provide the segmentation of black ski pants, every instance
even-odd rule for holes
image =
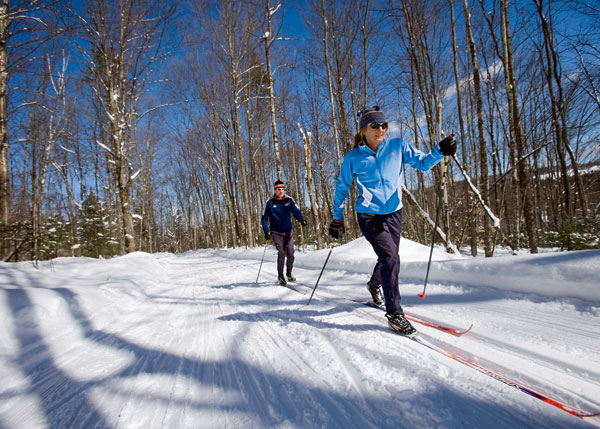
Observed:
[[[379,215],[358,213],[357,217],[360,228],[364,236],[372,246],[378,258],[371,280],[372,285],[381,284],[385,300],[386,312],[389,313],[397,312],[404,315],[401,305],[401,298],[398,280],[399,276],[400,264],[399,248],[402,229],[402,208],[396,212],[384,215]]]

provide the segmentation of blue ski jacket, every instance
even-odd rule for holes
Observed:
[[[333,212],[333,219],[344,221],[343,211],[346,198],[354,178],[358,189],[358,196],[355,207],[357,213],[378,214],[387,214],[392,213],[402,208],[402,193],[401,188],[404,172],[404,163],[422,171],[427,171],[444,158],[437,145],[427,154],[398,138],[392,138],[381,143],[376,154],[366,145],[360,145],[346,154],[336,183]]]
[[[274,197],[270,198],[267,202],[261,219],[262,223],[262,227],[265,234],[271,231],[285,232],[293,229],[291,218],[292,213],[296,219],[301,222],[304,219],[302,214],[291,197],[285,196],[283,199],[279,200]]]

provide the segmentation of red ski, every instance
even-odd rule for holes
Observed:
[[[446,326],[432,319],[427,318],[405,311],[405,317],[409,320],[438,330],[455,336],[461,336],[469,332],[472,328],[472,323],[467,329],[463,329]],[[351,298],[347,298],[351,301],[382,310],[385,308],[376,305],[371,301],[367,301]]]
[[[493,370],[473,361],[476,359],[470,359],[450,350],[442,345],[436,344],[434,339],[429,337],[429,340],[425,339],[423,334],[418,334],[414,337],[406,337],[434,351],[452,359],[464,365],[476,370],[520,391],[562,410],[570,414],[583,419],[596,417],[600,416],[600,412],[586,412],[560,402],[534,390],[520,383],[500,374],[498,370]]]

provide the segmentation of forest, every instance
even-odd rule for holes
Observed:
[[[107,257],[133,252],[183,252],[200,248],[253,247],[265,245],[259,219],[276,180],[280,178],[308,221],[306,227],[294,224],[297,245],[326,248],[336,179],[344,156],[351,148],[358,124],[356,112],[366,106],[381,105],[389,122],[388,136],[399,137],[427,153],[443,136],[453,133],[458,141],[458,153],[449,159],[447,179],[442,187],[442,163],[426,174],[408,169],[404,185],[404,237],[426,244],[434,238],[449,250],[490,257],[498,246],[537,253],[541,248],[570,249],[600,248],[600,5],[588,0],[221,0],[3,0],[0,8],[0,258],[5,261],[45,260],[61,256]],[[346,241],[359,237],[352,192],[346,204]],[[431,224],[441,200],[439,228],[435,234]]]

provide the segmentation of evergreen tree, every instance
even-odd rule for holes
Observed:
[[[113,221],[108,211],[94,193],[90,192],[84,202],[80,216],[80,233],[79,233],[82,255],[90,257],[111,256],[119,253],[119,244],[116,236],[117,226]]]

